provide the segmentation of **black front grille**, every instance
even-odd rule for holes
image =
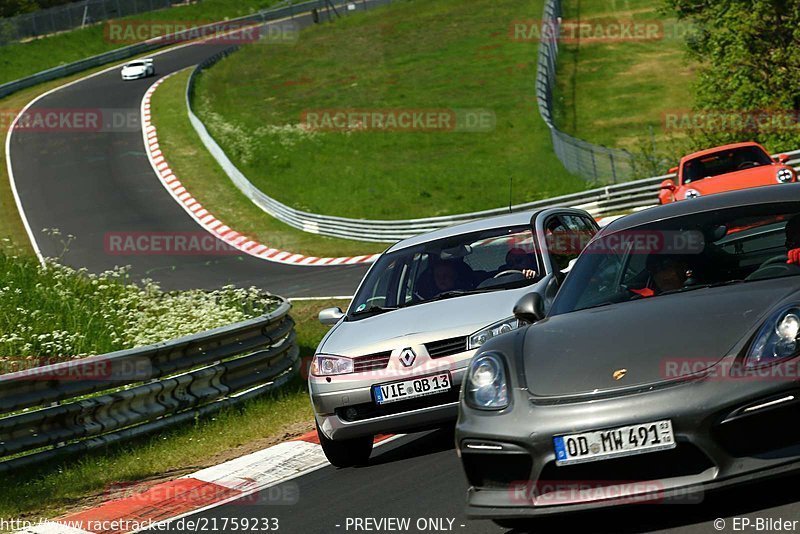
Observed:
[[[532,460],[528,454],[485,454],[469,452],[462,454],[462,463],[470,484],[478,488],[510,488],[527,484],[531,478]]]
[[[467,351],[467,337],[457,337],[433,342],[425,344],[426,350],[431,358],[439,358]]]
[[[359,421],[387,415],[392,415],[414,410],[426,408],[450,403],[457,402],[459,397],[459,392],[458,388],[454,388],[447,392],[430,395],[413,399],[395,402],[382,405],[377,405],[373,403],[365,403],[338,408],[334,411],[340,418],[346,421]]]
[[[354,372],[361,372],[385,369],[388,365],[391,354],[391,351],[354,358]]]
[[[736,457],[750,456],[788,447],[800,445],[800,427],[795,423],[800,415],[800,403],[795,401],[751,412],[718,425],[713,429],[712,434],[715,439],[726,452]]]

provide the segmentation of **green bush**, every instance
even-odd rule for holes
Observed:
[[[695,106],[698,112],[718,112],[725,116],[742,118],[745,122],[744,127],[714,125],[697,129],[692,135],[697,147],[751,139],[764,143],[772,150],[795,148],[800,144],[800,131],[797,127],[797,119],[800,108],[800,49],[796,46],[800,35],[800,4],[791,0],[721,0],[698,2],[694,0],[666,0],[666,5],[684,22],[692,27],[688,41],[690,56],[700,64],[694,88],[696,93]],[[779,114],[794,118],[794,125],[776,127],[770,122],[762,123],[748,120],[762,113]]]
[[[214,291],[193,290],[178,292],[163,292],[152,280],[134,284],[125,268],[97,274],[87,273],[85,269],[75,270],[49,259],[43,267],[35,259],[19,257],[0,250],[0,362],[0,372],[14,371],[15,367],[29,367],[25,360],[50,362],[67,360],[164,341],[255,317],[276,308],[278,300],[255,288],[245,289],[224,288]]]

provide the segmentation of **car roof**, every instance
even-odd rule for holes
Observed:
[[[551,206],[532,209],[496,216],[481,218],[470,222],[457,224],[414,236],[401,241],[390,247],[385,252],[392,252],[425,243],[460,235],[492,229],[530,225],[532,219],[541,215],[547,216],[550,212],[562,214],[571,214],[592,217],[587,212],[581,209],[561,206]]]
[[[450,237],[489,229],[529,225],[532,218],[536,213],[544,211],[541,209],[513,213],[485,218],[465,223],[461,223],[408,238],[397,243],[388,249],[386,252],[392,252],[416,245]]]
[[[626,230],[657,221],[704,212],[750,205],[789,202],[800,202],[800,183],[784,184],[777,184],[703,196],[698,198],[676,202],[647,209],[624,217],[612,222],[602,229],[600,234],[605,235],[615,232]]]
[[[756,147],[764,150],[762,146],[755,142],[740,142],[711,148],[689,154],[681,158],[681,164],[690,159],[707,155],[726,150],[747,147]]]

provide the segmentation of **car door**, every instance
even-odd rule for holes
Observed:
[[[548,309],[573,262],[599,230],[599,226],[593,217],[586,211],[573,208],[549,208],[536,213],[532,216],[531,225],[534,230],[539,262],[544,268],[542,282],[545,305]]]
[[[599,226],[592,216],[583,210],[571,208],[550,208],[534,214],[531,222],[536,234],[537,244],[537,249],[540,253],[541,262],[545,268],[545,274],[554,274],[565,273],[571,266],[571,262],[578,257],[588,243],[599,230]]]

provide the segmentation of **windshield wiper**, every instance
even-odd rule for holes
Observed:
[[[370,314],[376,314],[383,313],[391,311],[398,309],[398,307],[389,307],[375,306],[371,306],[362,310],[354,311],[350,316],[356,316]]]
[[[719,287],[741,283],[747,282],[747,280],[741,279],[732,279],[730,280],[689,286],[681,288],[675,290],[667,291],[660,293],[659,296],[662,295],[672,294],[686,292],[698,289],[712,288]]]
[[[573,310],[574,311],[581,311],[593,309],[621,303],[621,301],[613,301],[609,300],[610,301],[605,301],[601,303]],[[629,300],[635,300],[635,297]],[[642,298],[640,295],[638,298]]]

